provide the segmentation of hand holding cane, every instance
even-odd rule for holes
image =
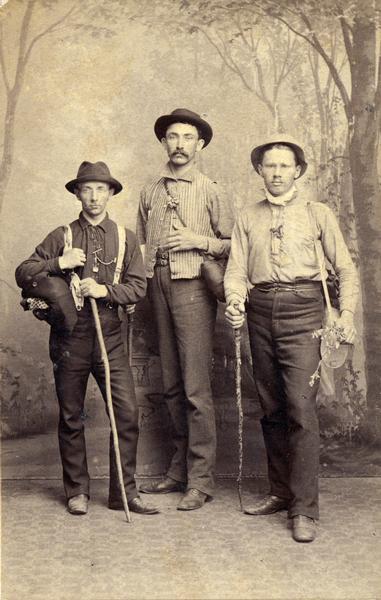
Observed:
[[[105,371],[106,398],[112,433],[114,445],[115,456],[118,475],[119,484],[121,492],[123,506],[125,513],[127,522],[131,523],[131,519],[124,485],[120,454],[118,437],[114,413],[112,401],[110,372],[110,368],[99,316],[96,300],[90,296],[90,302],[94,319],[98,340],[101,352],[101,356]]]

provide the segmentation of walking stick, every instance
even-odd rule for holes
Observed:
[[[112,401],[110,372],[110,368],[99,316],[96,300],[90,296],[90,302],[95,324],[99,344],[101,351],[101,356],[105,371],[106,397],[114,445],[115,456],[119,482],[121,493],[123,506],[125,513],[127,522],[130,523],[131,519],[124,485],[120,454],[118,437],[114,413]]]
[[[134,317],[135,307],[134,303],[129,305],[126,305],[125,310],[127,317],[127,345],[129,361],[129,365],[132,366],[133,336],[133,329]]]
[[[235,354],[235,375],[236,397],[236,401],[238,412],[238,464],[237,487],[241,513],[243,512],[242,493],[242,483],[243,461],[243,412],[242,403],[241,380],[241,329],[235,329],[234,332]]]

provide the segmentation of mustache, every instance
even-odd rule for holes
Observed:
[[[185,157],[188,158],[188,154],[183,151],[179,150],[176,150],[172,152],[170,156],[180,155]]]

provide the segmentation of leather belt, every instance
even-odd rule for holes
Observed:
[[[272,291],[286,291],[309,290],[315,290],[321,288],[321,281],[301,280],[303,281],[291,282],[267,282],[263,283],[255,284],[254,289],[265,292]]]

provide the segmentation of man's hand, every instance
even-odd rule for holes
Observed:
[[[244,323],[245,319],[245,308],[243,303],[233,302],[227,306],[225,311],[225,315],[227,322],[234,328],[232,329],[237,329],[241,328]]]
[[[68,249],[64,249],[63,255],[59,257],[59,265],[61,270],[69,269],[73,269],[79,266],[83,266],[86,261],[86,256],[84,252],[81,248],[72,248]]]
[[[105,285],[99,284],[92,278],[86,278],[80,281],[80,285],[81,293],[86,297],[91,297],[96,299],[98,298],[102,298],[106,297],[107,293],[107,288]]]
[[[352,312],[344,310],[341,314],[339,318],[336,322],[337,326],[342,328],[345,339],[345,343],[352,344],[354,343],[356,335],[356,330],[354,326],[354,316]]]
[[[161,246],[167,250],[178,251],[190,250],[194,249],[203,250],[207,250],[207,241],[205,237],[195,233],[189,228],[173,224],[173,229]]]

